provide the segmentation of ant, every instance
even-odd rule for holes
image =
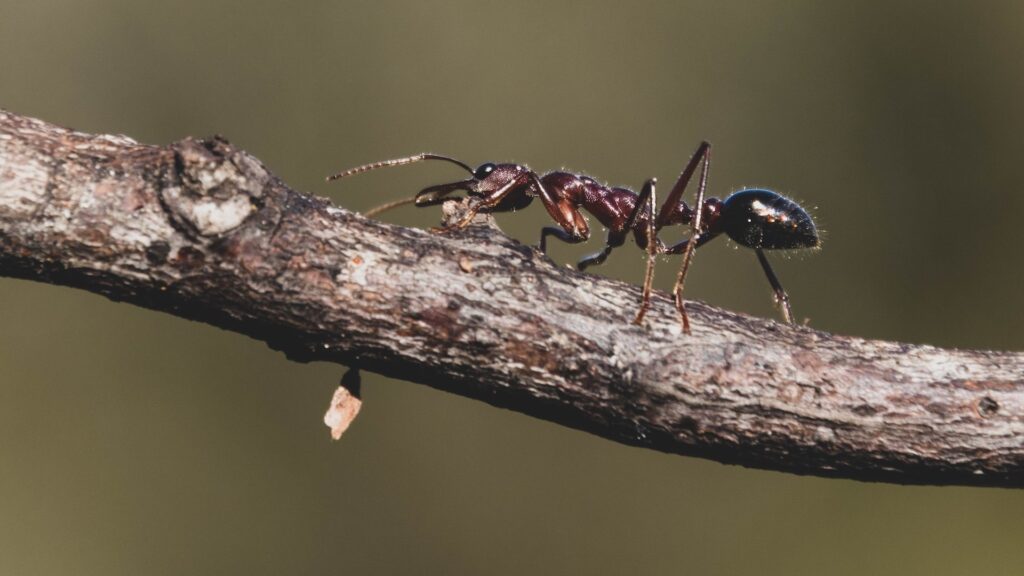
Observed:
[[[460,221],[438,230],[444,232],[461,229],[469,225],[477,213],[505,212],[526,208],[538,195],[558,227],[543,227],[538,249],[546,254],[547,237],[552,236],[570,244],[584,242],[590,238],[589,224],[580,209],[592,213],[608,230],[606,244],[601,252],[582,258],[577,265],[580,270],[603,263],[614,248],[622,246],[631,231],[637,244],[648,256],[640,308],[633,322],[640,325],[649,307],[655,261],[658,254],[683,254],[683,260],[672,291],[684,332],[689,333],[690,327],[682,295],[688,270],[696,249],[723,233],[739,244],[754,250],[770,284],[784,321],[792,325],[793,319],[789,298],[767,260],[764,250],[811,248],[819,246],[820,240],[811,216],[794,201],[767,189],[746,189],[735,192],[723,200],[705,197],[710,159],[710,143],[702,142],[680,175],[661,208],[655,213],[655,178],[647,179],[638,194],[629,189],[604,186],[588,176],[556,171],[540,176],[524,165],[485,163],[476,168],[450,157],[427,153],[359,166],[328,177],[329,181],[384,167],[398,166],[426,160],[441,160],[460,166],[472,176],[468,179],[424,188],[412,198],[385,204],[366,213],[370,216],[401,205],[413,203],[420,207],[441,204],[453,191],[464,190],[472,200]],[[668,247],[656,236],[664,226],[689,224],[690,236]],[[681,198],[699,165],[700,171],[694,208],[690,208]]]

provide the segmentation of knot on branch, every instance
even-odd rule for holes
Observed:
[[[207,140],[186,139],[173,145],[175,185],[167,186],[160,191],[162,202],[176,226],[192,237],[219,237],[239,227],[261,206],[265,188],[271,179],[271,175],[255,158],[235,148],[226,139],[216,136]]]

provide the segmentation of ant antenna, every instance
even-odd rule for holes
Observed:
[[[461,167],[471,174],[475,173],[473,168],[458,160],[446,156],[428,153],[423,153],[413,156],[376,162],[352,168],[334,175],[327,177],[326,181],[332,181],[349,176],[366,172],[379,168],[404,165],[426,160],[443,160],[457,165]]]
[[[364,216],[369,217],[373,217],[383,212],[402,206],[410,204],[415,204],[417,198],[413,197],[395,201],[377,206],[363,213]]]

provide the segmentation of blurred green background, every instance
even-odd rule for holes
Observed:
[[[1024,349],[1020,223],[1024,208],[1024,4],[1017,2],[457,2],[177,2],[0,0],[0,107],[88,131],[125,133],[150,144],[219,132],[256,155],[293,186],[360,210],[458,176],[449,165],[408,167],[327,186],[324,175],[355,164],[428,150],[450,154],[470,162],[515,160],[541,171],[564,167],[635,188],[650,175],[671,183],[701,138],[715,143],[710,192],[722,196],[743,186],[769,186],[812,206],[827,235],[823,251],[774,261],[800,318],[839,333],[958,347]],[[0,279],[0,574],[547,574],[1020,574],[1024,564],[1024,494],[1007,490],[886,486],[756,471],[636,449],[412,384],[367,377],[364,412],[341,442],[331,443],[321,418],[343,369],[335,365],[298,365],[245,337],[64,288]],[[687,295],[751,314],[774,317],[768,288],[752,254],[719,241],[700,251]],[[540,206],[498,219],[509,233],[533,244],[546,217]],[[599,273],[638,282],[642,254],[628,244]],[[387,219],[420,227],[435,224],[439,212],[405,208]],[[569,263],[600,244],[554,247],[555,258]],[[664,265],[657,284],[666,289],[674,266]]]

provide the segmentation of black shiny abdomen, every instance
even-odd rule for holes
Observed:
[[[808,213],[794,201],[772,191],[764,189],[747,189],[732,194],[722,202],[722,215],[721,220],[724,232],[736,242],[744,246],[757,249],[789,249],[818,247],[819,238],[813,221]]]

